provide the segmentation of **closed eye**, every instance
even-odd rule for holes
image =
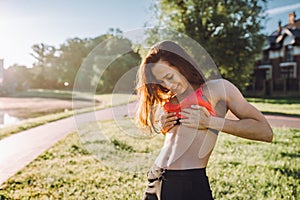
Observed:
[[[170,75],[166,77],[167,80],[171,80],[173,77],[173,75]]]

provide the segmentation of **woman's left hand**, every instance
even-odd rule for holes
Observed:
[[[191,105],[191,108],[187,108],[183,109],[182,110],[180,113],[183,117],[184,118],[180,119],[181,124],[188,127],[193,128],[200,130],[206,129],[209,128],[209,124],[211,119],[211,116],[207,109],[205,107],[197,105]]]

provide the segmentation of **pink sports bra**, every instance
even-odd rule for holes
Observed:
[[[180,112],[182,108],[189,108],[192,104],[197,105],[195,104],[202,106],[206,108],[212,116],[216,116],[216,114],[211,105],[207,101],[202,98],[207,98],[203,95],[202,90],[202,84],[199,88],[192,93],[190,94],[182,100],[177,104],[175,104],[169,101],[164,104],[164,110],[168,112],[176,112],[176,116],[180,118],[182,118],[182,116],[178,113]]]

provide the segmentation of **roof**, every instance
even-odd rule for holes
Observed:
[[[269,45],[266,45],[264,49],[265,50],[269,49],[276,50],[274,49],[279,49],[283,46],[290,45],[300,45],[300,19],[296,20],[295,19],[295,23],[286,25],[281,27],[280,31],[278,30],[274,31],[267,39],[268,39]]]
[[[283,26],[282,25],[282,29],[286,28],[290,30],[300,29],[300,19],[297,20],[296,19],[294,24],[287,24]],[[271,36],[275,36],[278,35],[278,30],[275,30],[271,35]]]

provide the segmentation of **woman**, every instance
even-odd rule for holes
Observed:
[[[214,146],[216,138],[216,134],[220,131],[248,139],[268,142],[272,141],[273,133],[271,128],[264,116],[254,107],[248,103],[236,87],[228,81],[223,79],[210,80],[206,80],[202,73],[194,61],[180,46],[173,42],[169,41],[164,41],[154,45],[150,50],[148,54],[143,61],[138,72],[138,82],[137,91],[139,99],[139,105],[137,115],[137,120],[139,124],[152,130],[165,134],[165,142],[160,154],[155,162],[155,166],[158,166],[164,172],[162,180],[161,194],[158,193],[158,198],[165,200],[174,200],[213,199],[205,169]],[[158,130],[155,124],[159,107],[164,108],[165,113],[161,115],[161,130]],[[239,120],[233,120],[224,118],[225,114],[229,110],[237,116]]]

